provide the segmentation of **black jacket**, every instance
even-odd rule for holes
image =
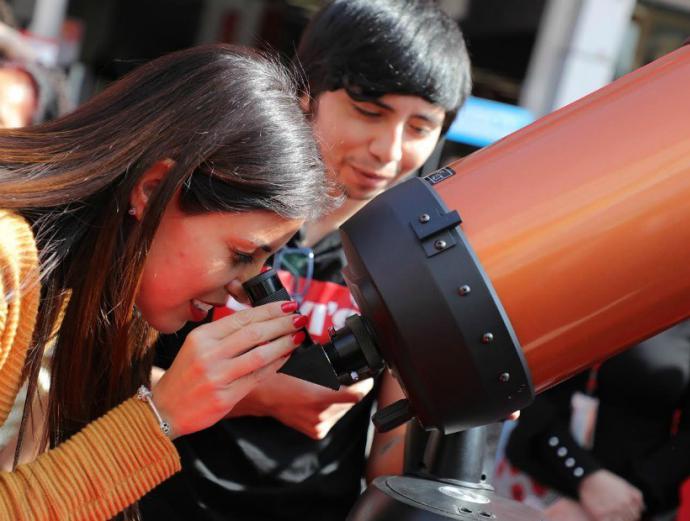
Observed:
[[[603,363],[598,371],[596,393],[600,401],[592,451],[581,448],[574,440],[569,431],[571,397],[577,390],[584,393],[589,371],[580,374],[537,397],[534,404],[522,412],[517,426],[511,434],[506,451],[511,463],[544,484],[576,498],[580,480],[602,467],[624,478],[642,491],[648,513],[664,512],[677,507],[679,486],[690,474],[690,322],[685,322],[629,349]]]

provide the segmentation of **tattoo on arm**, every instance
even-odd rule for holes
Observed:
[[[403,436],[398,435],[385,442],[378,451],[379,455],[383,456],[393,448],[403,441]]]

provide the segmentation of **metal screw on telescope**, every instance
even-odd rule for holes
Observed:
[[[482,337],[482,343],[487,344],[491,343],[494,339],[494,335],[490,332],[486,332]]]
[[[458,292],[460,296],[465,296],[471,293],[471,288],[469,285],[465,284],[466,285],[463,285],[458,288]]]
[[[438,250],[442,250],[446,248],[447,246],[447,242],[444,240],[438,239],[440,240],[435,241],[434,243],[434,247]]]
[[[428,223],[430,220],[431,219],[429,214],[424,213],[419,216],[419,222],[423,224]]]

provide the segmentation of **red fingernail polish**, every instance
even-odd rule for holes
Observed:
[[[288,302],[284,303],[281,306],[281,310],[285,313],[292,313],[296,311],[298,306],[297,302],[293,301]]]
[[[306,337],[306,335],[304,331],[300,331],[292,335],[292,341],[294,345],[299,345],[303,343]]]
[[[304,327],[307,323],[308,319],[307,316],[303,315],[299,315],[293,318],[293,323],[294,327],[298,329]]]

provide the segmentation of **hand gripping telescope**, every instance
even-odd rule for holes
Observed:
[[[535,392],[540,392],[579,371],[669,327],[690,316],[690,46],[685,46],[500,141],[423,179],[411,179],[378,196],[340,228],[348,264],[344,275],[362,314],[348,344],[348,354],[360,349],[362,368],[334,363],[327,349],[296,352],[290,365],[315,367],[305,359],[325,356],[334,368],[339,384],[343,373],[363,375],[383,360],[404,389],[407,399],[377,413],[376,424],[385,430],[415,416],[423,427],[447,434],[495,421],[529,404]],[[456,502],[443,502],[437,488],[423,499],[413,491],[424,487],[379,477],[353,512],[351,519],[408,519],[399,512],[391,518],[374,509],[372,495],[385,494],[412,508],[426,510],[429,519],[467,519]]]

